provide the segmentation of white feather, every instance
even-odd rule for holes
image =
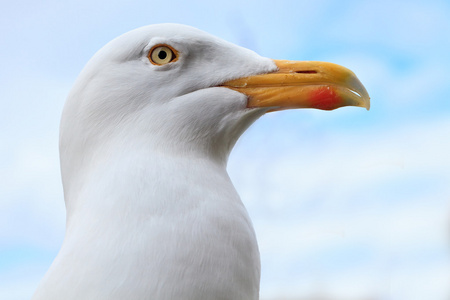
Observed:
[[[66,235],[61,250],[37,290],[33,299],[182,299],[186,300],[219,299],[258,299],[260,272],[259,253],[253,228],[247,213],[226,172],[227,158],[237,139],[266,110],[246,108],[246,97],[238,92],[215,86],[232,79],[276,70],[273,61],[190,27],[172,24],[162,24],[143,27],[120,36],[101,49],[89,62],[78,78],[66,102],[61,123],[60,147],[61,165],[67,216]],[[170,44],[180,55],[178,61],[162,66],[154,66],[146,56],[153,45]]]

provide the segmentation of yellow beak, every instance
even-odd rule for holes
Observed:
[[[321,62],[307,62],[280,60],[274,60],[278,68],[278,71],[266,74],[251,76],[229,81],[221,85],[242,93],[248,96],[248,100],[247,107],[252,108],[264,107],[271,108],[269,111],[274,111],[297,108],[313,108],[325,110],[331,110],[345,106],[354,106],[365,107],[368,111],[370,108],[370,98],[366,90],[354,73],[348,69],[336,64]]]

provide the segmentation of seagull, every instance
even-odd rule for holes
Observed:
[[[159,24],[139,28],[115,38],[95,54],[82,71],[68,96],[62,115],[60,130],[60,161],[66,211],[66,233],[61,249],[34,294],[33,299],[89,299],[220,300],[259,299],[260,275],[260,257],[255,233],[248,214],[226,171],[228,156],[239,137],[253,122],[268,112],[296,108],[311,108],[330,110],[345,106],[359,106],[369,109],[369,96],[363,85],[350,70],[332,63],[273,60],[189,26],[174,24]]]

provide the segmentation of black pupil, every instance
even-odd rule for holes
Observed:
[[[158,53],[158,58],[162,59],[162,60],[166,58],[167,56],[167,52],[163,50]]]

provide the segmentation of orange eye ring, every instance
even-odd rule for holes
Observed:
[[[167,64],[178,60],[178,51],[176,50],[172,47],[168,45],[164,44],[159,44],[154,46],[150,49],[150,50],[148,54],[148,58],[151,63],[158,66],[165,65]]]

